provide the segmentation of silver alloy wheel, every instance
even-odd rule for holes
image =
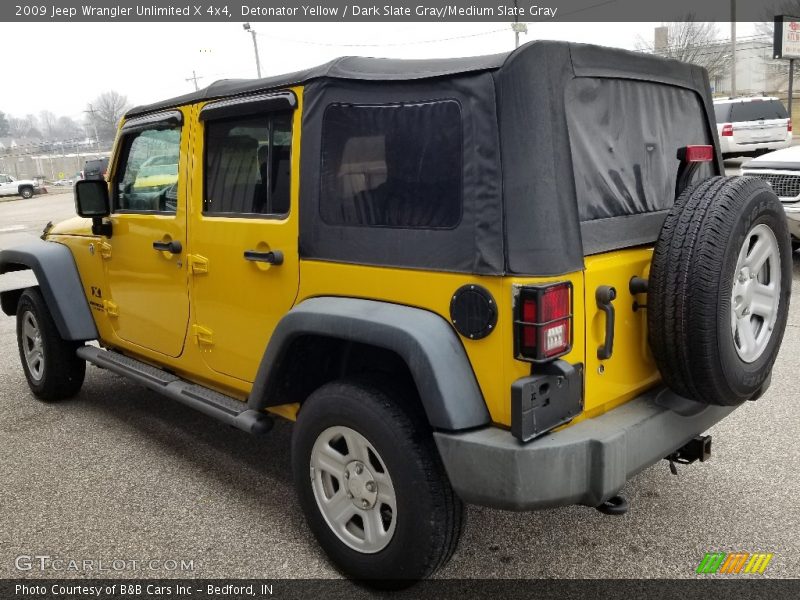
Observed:
[[[397,518],[397,501],[391,478],[383,460],[374,447],[363,435],[345,425],[325,429],[318,437],[312,449],[310,463],[310,475],[313,492],[320,511],[327,524],[342,542],[352,549],[367,554],[377,553],[388,545],[394,534]]]
[[[764,224],[757,224],[747,235],[738,256],[731,297],[731,325],[736,351],[743,362],[752,363],[762,356],[770,340],[778,314],[781,286],[780,251],[776,236],[770,227]]]
[[[31,311],[26,311],[22,317],[22,340],[24,355],[31,377],[38,382],[42,379],[45,364],[41,332],[35,316]]]

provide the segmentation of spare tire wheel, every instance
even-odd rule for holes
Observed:
[[[790,238],[782,205],[770,188],[759,179],[744,177],[713,177],[690,187],[682,193],[668,213],[655,246],[650,272],[647,305],[649,343],[664,383],[680,395],[708,404],[733,405],[758,396],[767,382],[780,346],[787,320],[792,274]]]

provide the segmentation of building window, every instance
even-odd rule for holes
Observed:
[[[455,228],[462,218],[462,129],[460,105],[454,99],[422,103],[379,105],[331,104],[325,111],[322,130],[322,165],[320,199],[320,215],[326,223],[336,225],[433,229]]]

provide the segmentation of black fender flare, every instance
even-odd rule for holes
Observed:
[[[284,358],[293,341],[305,335],[319,335],[368,344],[396,352],[406,363],[412,375],[429,422],[434,429],[453,431],[484,426],[492,421],[468,358],[459,338],[447,321],[431,311],[386,302],[338,297],[315,297],[299,303],[284,316],[274,331],[260,364],[248,402],[250,409],[261,410],[275,404],[274,386]]]
[[[44,298],[62,338],[73,341],[84,341],[98,339],[98,333],[87,301],[76,265],[70,249],[63,244],[33,239],[34,240],[0,251],[0,275],[9,272],[32,269]],[[16,302],[6,301],[6,298],[19,293],[19,289],[2,292],[3,298],[2,307],[6,314],[13,315],[16,309]]]

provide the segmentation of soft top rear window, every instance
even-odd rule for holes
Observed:
[[[624,79],[583,77],[574,79],[567,87],[566,100],[569,134],[579,214],[581,222],[668,210],[674,204],[677,175],[680,164],[676,156],[678,149],[688,145],[710,145],[712,140],[703,102],[696,92],[680,87],[651,82]],[[695,175],[695,180],[712,176],[713,163],[703,163]]]
[[[784,119],[788,118],[787,110],[779,100],[756,100],[745,102],[732,103],[731,108],[731,122],[755,121],[777,119]]]

